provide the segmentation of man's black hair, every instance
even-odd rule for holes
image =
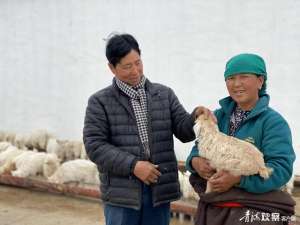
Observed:
[[[124,56],[126,56],[131,50],[135,50],[140,56],[141,52],[137,41],[132,35],[128,34],[114,34],[108,41],[106,47],[106,57],[109,62],[110,63],[115,67],[121,60]]]

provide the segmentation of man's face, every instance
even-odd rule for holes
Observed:
[[[264,79],[262,76],[257,77],[256,75],[252,74],[238,74],[227,78],[226,81],[227,91],[228,89],[229,94],[237,104],[239,106],[244,110],[251,110],[255,105],[259,97],[258,94],[260,88],[262,87]]]
[[[121,60],[115,67],[111,64],[109,64],[109,67],[114,75],[120,80],[126,83],[131,86],[135,86],[140,82],[141,78],[143,75],[143,65],[140,56],[137,51],[133,50],[131,50],[128,54],[121,59]]]

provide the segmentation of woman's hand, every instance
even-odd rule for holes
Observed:
[[[209,179],[209,181],[211,185],[212,191],[219,192],[224,192],[228,190],[235,185],[240,183],[241,176],[235,176],[226,171],[220,171],[216,173]]]
[[[216,172],[210,165],[208,160],[202,157],[193,157],[192,160],[192,166],[197,173],[203,178],[207,180]]]

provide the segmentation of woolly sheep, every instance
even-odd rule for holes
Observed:
[[[2,142],[0,142],[0,153],[4,151],[10,146],[12,146],[11,143],[4,141]]]
[[[49,138],[48,143],[46,148],[46,152],[51,153],[53,153],[57,155],[61,162],[66,161],[82,158],[80,159],[87,159],[83,142],[79,141],[77,141],[71,140],[73,141],[65,140],[58,140],[54,138]]]
[[[292,195],[294,187],[294,183],[295,179],[294,173],[286,185],[284,185],[281,189],[291,195]]]
[[[283,190],[290,194],[291,195],[292,195],[294,187],[295,178],[295,174],[293,172],[292,176],[286,185],[283,186],[282,189]],[[296,149],[298,150],[300,149],[300,145],[296,146]]]
[[[199,196],[194,190],[189,181],[190,172],[184,172],[178,171],[178,177],[179,179],[180,187],[182,194],[183,198],[186,199],[199,200]]]
[[[0,131],[0,141],[3,142],[5,141],[5,132],[4,131]]]
[[[0,131],[0,141],[4,141],[9,142],[13,144],[15,139],[16,134],[14,132],[10,132]]]
[[[88,184],[95,184],[99,185],[100,181],[99,180],[99,176],[98,172],[97,167],[94,163],[88,160],[81,159],[78,159],[74,160],[68,161],[62,164],[57,170],[48,180],[53,183],[59,183],[78,182]]]
[[[31,132],[28,136],[26,144],[27,147],[31,149],[35,148],[41,151],[45,151],[47,146],[48,140],[53,137],[52,135],[45,130],[41,129],[37,130],[35,130]]]
[[[60,161],[59,160],[55,154],[45,154],[47,155],[44,160],[43,167],[43,176],[47,178],[53,175],[57,169],[58,169],[60,165]]]
[[[80,157],[82,159],[88,159],[88,158],[84,144],[82,144],[81,152]]]
[[[63,148],[62,147],[62,143],[58,140],[54,138],[50,138],[48,141],[46,149],[47,154],[48,153],[52,153],[57,155],[57,156],[61,163],[62,162],[65,160],[65,153]]]
[[[21,149],[23,149],[27,148],[26,145],[26,144],[30,145],[28,144],[29,140],[29,135],[27,134],[16,134],[15,138],[14,143],[15,146]]]
[[[0,174],[1,174],[5,173],[7,168],[10,168],[10,165],[13,159],[24,152],[26,151],[16,148],[18,147],[13,146],[9,146],[6,150],[0,153]]]
[[[66,160],[72,160],[80,158],[81,154],[82,147],[83,143],[79,141],[74,141],[68,141],[63,144],[63,147],[65,151],[66,155]]]
[[[198,148],[200,151],[200,156],[201,156],[209,160],[211,166],[217,170],[225,170],[234,175],[249,175],[258,174],[265,179],[269,177],[273,169],[266,167],[264,162],[263,155],[255,146],[245,141],[226,135],[223,133],[219,132],[217,125],[210,119],[205,119],[203,115],[200,115],[197,119],[194,127],[194,131],[198,141]],[[206,192],[210,192],[211,188],[209,182],[208,183]]]
[[[36,175],[40,174],[46,177],[50,176],[56,171],[59,166],[59,161],[56,155],[54,154],[50,154],[42,152],[38,152],[26,151],[12,160],[12,164],[10,168],[14,168],[16,169],[11,172],[13,176],[22,177],[36,176]]]

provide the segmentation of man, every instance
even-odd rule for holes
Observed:
[[[115,35],[109,39],[106,48],[106,55],[109,67],[114,76],[112,85],[97,92],[90,97],[86,111],[83,134],[84,141],[88,156],[98,167],[100,174],[102,199],[104,203],[104,213],[107,225],[152,225],[169,225],[170,202],[180,198],[180,189],[178,181],[178,173],[177,162],[174,150],[173,134],[183,142],[192,141],[195,137],[192,128],[196,114],[204,113],[208,116],[208,110],[199,106],[192,114],[188,114],[178,100],[173,91],[169,88],[160,84],[152,83],[143,75],[143,64],[141,58],[141,53],[138,43],[133,36],[126,34]]]

